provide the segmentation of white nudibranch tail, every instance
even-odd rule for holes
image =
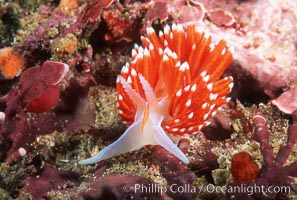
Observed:
[[[168,134],[178,137],[197,133],[201,128],[207,126],[212,116],[217,112],[219,108],[229,100],[226,96],[230,93],[233,86],[233,81],[232,77],[220,78],[233,59],[231,53],[224,40],[215,45],[211,42],[211,38],[197,31],[193,24],[184,29],[181,25],[174,24],[171,29],[168,25],[160,32],[159,37],[152,28],[147,28],[147,37],[142,37],[142,46],[136,45],[132,51],[132,62],[124,66],[117,80],[117,89],[118,93],[117,102],[119,113],[124,122],[129,125],[126,131],[121,135],[119,139],[101,150],[98,154],[91,158],[79,161],[79,164],[92,164],[125,153],[134,151],[139,149],[146,145],[159,145],[180,159],[183,163],[187,164],[190,162],[186,156],[171,139]]]

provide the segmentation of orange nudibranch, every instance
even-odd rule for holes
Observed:
[[[128,152],[136,150],[146,145],[160,145],[173,154],[188,165],[189,160],[170,138],[169,135],[178,136],[189,135],[197,133],[201,128],[208,125],[211,118],[221,106],[231,99],[226,97],[230,92],[233,86],[233,81],[232,77],[220,78],[232,61],[232,54],[224,40],[220,40],[217,44],[212,43],[211,37],[198,31],[193,24],[185,28],[181,25],[174,24],[170,28],[167,24],[164,29],[157,34],[153,28],[147,28],[147,36],[141,38],[142,46],[135,45],[132,51],[132,62],[123,66],[121,73],[118,77],[116,86],[118,92],[117,101],[119,113],[124,122],[130,126],[119,139],[102,150],[96,156],[79,162],[82,164],[88,164],[93,163]]]

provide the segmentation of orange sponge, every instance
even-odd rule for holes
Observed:
[[[2,74],[5,78],[10,79],[14,78],[16,76],[20,75],[21,72],[24,66],[24,60],[23,56],[19,54],[14,52],[12,47],[8,47],[6,48],[0,49],[0,69]]]
[[[246,152],[240,152],[234,155],[233,154],[231,170],[233,177],[236,182],[245,183],[250,183],[254,181],[259,176],[260,172],[259,166],[253,161],[250,155]]]

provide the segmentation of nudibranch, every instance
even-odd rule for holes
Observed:
[[[198,31],[193,24],[185,28],[181,25],[173,24],[170,28],[167,24],[158,35],[152,27],[147,28],[147,37],[141,37],[142,46],[136,45],[132,51],[132,62],[123,66],[121,73],[118,77],[116,85],[118,93],[117,100],[118,111],[125,124],[129,125],[126,131],[121,135],[119,139],[103,149],[99,153],[93,157],[79,162],[81,164],[91,164],[128,152],[137,150],[146,145],[160,145],[181,160],[183,163],[188,164],[189,160],[173,141],[173,138],[178,138],[182,136],[195,134],[203,127],[208,125],[210,120],[216,113],[221,106],[231,99],[225,96],[230,93],[233,86],[233,81],[232,77],[220,78],[233,59],[231,51],[227,46],[225,40],[220,40],[216,44],[211,42],[211,37]]]

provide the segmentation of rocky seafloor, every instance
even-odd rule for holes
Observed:
[[[0,0],[0,186],[0,199],[87,199],[252,199],[296,199],[297,155],[296,143],[297,139],[296,83],[297,77],[297,40],[296,36],[297,6],[296,1],[280,0],[174,0],[115,1],[101,0],[90,1],[78,0],[38,0],[20,1]],[[233,76],[234,86],[230,95],[231,101],[211,120],[211,124],[195,134],[181,139],[178,145],[191,161],[187,166],[174,156],[159,146],[145,146],[139,150],[114,157],[92,165],[79,165],[78,161],[93,156],[100,150],[117,139],[127,128],[118,116],[116,101],[117,93],[115,85],[117,76],[126,62],[131,62],[131,51],[135,44],[141,45],[140,36],[146,34],[146,28],[151,26],[156,30],[162,30],[164,26],[175,23],[183,25],[194,24],[197,29],[211,35],[214,39],[223,38],[233,50],[234,60],[224,74]],[[69,66],[66,74],[64,62]],[[241,187],[239,193],[233,190]]]

